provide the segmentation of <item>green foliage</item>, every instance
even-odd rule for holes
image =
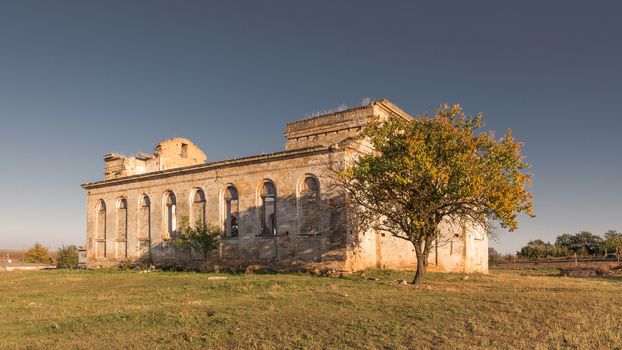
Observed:
[[[50,257],[50,253],[48,249],[39,243],[37,241],[34,246],[27,251],[22,259],[23,262],[31,263],[35,263],[48,264],[52,263],[52,258]]]
[[[565,234],[559,235],[556,239],[555,244],[545,243],[541,240],[537,240],[531,241],[517,252],[517,256],[524,258],[536,258],[569,256],[575,254],[582,256],[596,256],[608,253],[622,253],[622,234],[614,230],[610,230],[604,234],[604,238],[587,231],[582,231],[575,234]]]
[[[556,245],[565,248],[571,252],[581,255],[596,255],[601,253],[603,240],[602,238],[587,231],[582,231],[574,235],[568,234],[559,235],[556,241]]]
[[[522,247],[520,251],[516,253],[518,257],[531,259],[551,257],[562,257],[567,256],[571,253],[567,248],[554,244],[537,239],[529,242],[526,246]]]
[[[57,261],[57,268],[67,268],[72,269],[78,267],[78,263],[79,257],[78,249],[75,245],[63,246],[58,249],[57,256],[58,254]]]
[[[622,233],[618,232],[614,230],[610,230],[604,234],[604,240],[602,243],[603,250],[608,253],[615,253],[622,254]]]
[[[489,249],[488,247],[488,258],[489,264],[499,264],[511,261],[513,258],[514,260],[514,255],[510,254],[501,255],[495,248],[490,247]]]
[[[497,263],[502,261],[503,259],[502,255],[494,248],[490,247],[488,250],[489,263]]]
[[[370,142],[375,151],[357,159],[352,166],[342,171],[335,177],[347,199],[358,211],[358,218],[362,225],[389,232],[395,236],[412,242],[418,258],[418,276],[426,271],[428,254],[440,238],[439,224],[445,220],[475,224],[485,227],[492,221],[499,222],[501,226],[512,231],[518,227],[517,216],[521,213],[533,215],[532,196],[527,189],[530,184],[531,176],[524,172],[529,166],[523,159],[521,152],[522,144],[515,141],[510,131],[498,140],[493,134],[479,131],[483,126],[480,116],[466,116],[459,105],[449,106],[445,105],[440,107],[432,119],[426,115],[413,120],[396,117],[373,121],[362,134],[361,138]]]
[[[204,260],[207,260],[209,252],[219,247],[221,231],[218,227],[212,224],[206,224],[201,221],[197,221],[195,225],[193,226],[187,224],[187,219],[183,218],[181,223],[178,235],[173,240],[173,244],[183,249],[192,250],[199,252],[203,256]]]

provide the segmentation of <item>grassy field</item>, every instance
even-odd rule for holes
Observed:
[[[370,271],[364,274],[340,278],[318,277],[301,274],[219,274],[112,271],[84,271],[0,272],[0,348],[192,348],[405,348],[508,348],[523,349],[588,348],[619,349],[622,345],[622,278],[577,279],[552,276],[555,270],[494,271],[489,275],[471,275],[467,281],[459,274],[428,274],[428,282],[423,289],[391,284],[396,279],[413,277],[411,272]],[[224,280],[207,279],[214,276],[225,276]]]

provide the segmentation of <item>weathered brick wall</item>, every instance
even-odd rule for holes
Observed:
[[[214,252],[211,258],[222,264],[247,264],[255,262],[289,263],[296,260],[319,261],[327,254],[334,258],[340,255],[339,259],[343,260],[344,227],[339,223],[342,219],[333,215],[327,208],[336,195],[329,190],[326,171],[334,161],[340,157],[340,153],[321,150],[292,155],[260,158],[248,161],[232,161],[187,172],[177,171],[161,174],[146,174],[144,179],[139,177],[122,179],[117,183],[108,181],[89,188],[87,198],[88,217],[87,224],[88,256],[91,263],[106,265],[126,258],[119,247],[123,248],[124,240],[119,230],[116,204],[121,196],[127,200],[127,258],[139,256],[141,228],[145,237],[145,223],[139,220],[146,215],[140,205],[141,197],[146,194],[150,200],[150,240],[153,257],[157,259],[176,258],[166,236],[164,195],[170,190],[175,194],[177,201],[176,211],[178,223],[183,216],[190,217],[194,189],[201,188],[206,195],[205,214],[207,222],[223,226],[224,220],[224,191],[229,184],[237,187],[239,198],[239,238],[224,238],[221,250]],[[300,225],[305,219],[299,216],[298,190],[307,175],[313,175],[319,180],[320,192],[318,236],[300,236]],[[260,237],[261,230],[259,213],[260,201],[259,192],[265,179],[272,181],[276,187],[277,195],[276,208],[278,237]],[[104,199],[107,208],[106,219],[106,258],[96,259],[95,242],[97,203]]]
[[[207,157],[203,151],[188,139],[182,138],[172,138],[161,142],[154,148],[154,154],[146,154],[142,153],[136,156],[131,156],[127,157],[117,154],[112,153],[104,156],[105,166],[104,174],[106,179],[116,179],[134,175],[163,170],[183,167],[202,164],[206,163]]]
[[[195,165],[206,163],[207,157],[203,151],[188,139],[182,138],[173,138],[161,142],[155,147],[154,154],[159,163],[159,170],[163,170]]]

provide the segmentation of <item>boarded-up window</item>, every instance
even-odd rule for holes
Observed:
[[[151,201],[147,194],[143,194],[139,202],[138,217],[138,256],[140,257],[149,256],[150,252],[151,242]]]
[[[104,201],[100,200],[96,208],[96,236],[95,234],[96,239],[106,239],[106,205]]]
[[[238,193],[235,187],[229,186],[226,190],[224,194],[224,203],[225,213],[224,232],[226,237],[237,237],[239,232],[239,212]]]
[[[104,201],[100,200],[96,208],[95,239],[95,258],[102,258],[106,257],[106,240],[107,236],[106,227],[106,205]]]
[[[125,198],[119,198],[117,202],[116,222],[117,234],[117,242],[124,242],[122,243],[117,243],[117,258],[125,258],[127,255],[126,243],[127,239],[127,202]]]
[[[141,197],[139,202],[138,225],[138,238],[141,240],[150,239],[151,233],[151,205],[150,198],[146,194]]]

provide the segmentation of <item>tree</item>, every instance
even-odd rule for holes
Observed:
[[[517,252],[517,256],[523,258],[528,258],[530,259],[539,257],[539,253],[543,248],[544,242],[540,240],[537,240],[533,241],[529,241],[526,246],[523,247]]]
[[[489,247],[488,250],[488,259],[489,263],[493,264],[494,263],[499,263],[504,261],[503,257],[495,248],[491,247]]]
[[[559,246],[556,244],[554,245],[548,242],[545,242],[539,239],[535,240],[529,241],[527,245],[521,248],[522,249],[516,253],[518,257],[531,259],[551,257],[568,256],[568,250]]]
[[[77,268],[78,264],[79,257],[78,248],[74,245],[67,246],[63,246],[58,249],[57,256],[58,254],[57,261],[57,268]]]
[[[412,242],[417,258],[417,270],[413,283],[422,284],[427,267],[429,254],[442,237],[439,226],[442,222],[487,227],[493,222],[499,222],[501,227],[514,231],[518,227],[517,217],[521,212],[533,217],[532,196],[528,190],[532,176],[523,171],[529,167],[521,154],[522,143],[515,141],[509,129],[503,138],[497,139],[492,132],[478,132],[483,126],[480,115],[466,116],[459,105],[450,106],[442,105],[431,118],[427,114],[414,119],[394,117],[383,120],[377,119],[372,121],[359,136],[360,140],[369,142],[374,150],[355,159],[351,165],[341,169],[335,177],[336,185],[342,190],[347,205],[352,207],[360,224],[366,227],[388,232],[394,236]]]
[[[604,234],[603,249],[606,252],[610,252],[619,254],[622,253],[622,233],[618,232],[614,230],[609,230]]]
[[[566,249],[570,251],[574,252],[573,247],[574,242],[573,235],[566,233],[565,234],[559,235],[556,239],[555,245]]]
[[[563,234],[557,237],[555,244],[572,252],[582,255],[596,255],[601,253],[603,249],[603,240],[599,235],[595,235],[588,231],[582,231],[575,234]]]
[[[48,249],[42,245],[40,243],[36,242],[33,247],[28,250],[24,255],[22,259],[23,262],[32,263],[48,264],[52,263],[52,258],[50,257],[50,253]]]
[[[184,249],[195,250],[202,254],[204,261],[208,259],[209,252],[219,247],[221,231],[217,226],[210,224],[206,224],[199,220],[194,227],[187,224],[187,219],[182,221],[179,232],[173,241],[174,244]]]

